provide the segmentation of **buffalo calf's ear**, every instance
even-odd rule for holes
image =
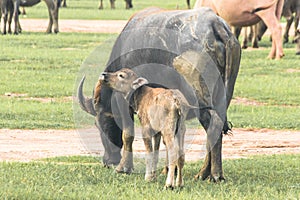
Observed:
[[[139,77],[141,78],[138,78],[132,83],[131,88],[135,90],[143,85],[148,84],[148,82],[145,78]]]

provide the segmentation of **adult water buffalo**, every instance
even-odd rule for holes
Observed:
[[[59,31],[58,24],[58,18],[59,6],[61,1],[59,0],[44,0],[48,8],[49,16],[49,22],[48,27],[46,31],[47,33],[51,33],[52,31],[52,26],[54,25],[53,31],[56,33],[60,32]],[[4,5],[9,4],[10,1],[13,5],[13,9],[15,26],[14,34],[18,34],[18,29],[19,19],[18,14],[19,16],[19,6],[28,7],[34,6],[35,5],[41,2],[41,0],[2,0],[2,7],[4,8]],[[2,9],[2,18],[4,22],[2,23],[6,24],[7,16],[7,10],[8,9]]]
[[[295,39],[298,33],[297,32],[297,27],[299,23],[300,15],[300,0],[285,0],[283,8],[282,15],[283,16],[286,18],[287,22],[284,34],[284,43],[288,42],[289,38],[289,31],[291,26],[294,20],[294,25],[295,29],[294,34],[294,39]],[[295,17],[294,15],[295,13]]]
[[[131,18],[115,42],[108,62],[104,71],[109,72],[114,72],[122,68],[129,68],[133,70],[140,76],[144,77],[151,83],[165,87],[179,89],[184,95],[191,105],[199,107],[198,111],[189,113],[189,117],[196,116],[207,132],[207,153],[204,165],[196,177],[204,180],[209,177],[215,181],[223,180],[221,151],[222,147],[222,132],[227,133],[230,129],[227,121],[226,112],[233,94],[234,86],[239,69],[241,49],[238,42],[231,32],[225,21],[208,8],[203,8],[191,10],[169,11],[156,8],[149,8],[138,13]],[[84,81],[83,78],[78,87],[78,97],[81,108],[95,117],[96,125],[99,129],[103,145],[105,149],[103,160],[105,165],[119,164],[115,171],[129,173],[133,170],[132,152],[132,144],[135,131],[131,129],[133,114],[122,95],[115,93],[99,80],[96,85],[93,98],[85,97],[82,92]],[[123,145],[122,160],[120,152]]]
[[[15,0],[0,0],[1,9],[2,27],[2,34],[6,34],[7,33],[7,29],[6,27],[8,23],[8,33],[11,33],[11,23],[13,16],[14,18],[15,25],[14,30],[14,34],[18,34],[21,30],[19,23],[18,16],[19,12],[18,7],[19,9],[19,1]]]
[[[61,0],[43,0],[46,4],[48,8],[49,16],[49,23],[46,31],[47,33],[51,33],[52,31],[52,26],[54,26],[53,31],[54,33],[58,33],[59,32],[58,21],[59,8],[61,3]],[[41,0],[20,0],[20,6],[26,7],[30,7],[35,5],[41,2]]]
[[[263,20],[267,26],[269,28],[273,38],[272,43],[272,47],[268,57],[274,59],[274,58],[279,59],[284,56],[283,51],[281,33],[281,26],[279,21],[281,16],[284,0],[248,0],[250,1],[234,0],[229,1],[227,0],[197,0],[195,4],[194,8],[198,8],[202,6],[206,6],[212,8],[214,11],[216,13],[227,21],[230,25],[239,27],[244,26],[249,26],[255,24],[260,20]]]
[[[289,40],[289,31],[292,24],[294,21],[294,25],[295,29],[293,42],[295,42],[296,36],[298,35],[297,30],[297,24],[299,23],[300,13],[300,0],[285,0],[282,12],[282,16],[287,20],[285,30],[283,36],[283,43],[287,43]],[[252,47],[257,48],[258,48],[258,41],[260,40],[267,29],[267,27],[263,21],[261,21],[255,25],[251,26],[251,30],[253,30],[252,35],[250,31],[250,35],[246,37],[247,34],[245,30],[245,34],[245,35],[243,43],[242,48],[247,48],[247,45],[248,41],[252,40]],[[235,35],[238,37],[241,27],[235,27]],[[247,28],[244,29],[246,30]]]
[[[125,6],[126,10],[127,9],[133,8],[132,0],[125,0],[126,5]],[[110,0],[111,9],[115,9],[115,0]],[[99,9],[103,9],[103,0],[100,0]]]

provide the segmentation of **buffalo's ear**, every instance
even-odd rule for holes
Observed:
[[[141,77],[139,78],[138,78],[132,83],[131,88],[135,90],[143,85],[148,84],[148,83],[147,79],[146,79],[142,77]]]

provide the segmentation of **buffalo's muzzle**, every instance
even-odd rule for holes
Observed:
[[[101,81],[108,82],[108,73],[104,72],[100,75],[99,80]]]

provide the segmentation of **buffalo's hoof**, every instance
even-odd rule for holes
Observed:
[[[213,176],[211,175],[209,179],[210,182],[219,183],[225,182],[226,181],[224,177],[222,176]]]
[[[283,54],[279,54],[281,55],[277,55],[275,59],[278,60],[282,59],[285,55]]]
[[[104,166],[109,168],[110,167],[117,166],[119,163],[119,161],[114,161],[103,159],[103,162]]]
[[[165,166],[162,171],[161,174],[166,175],[168,174],[168,166]]]
[[[259,48],[259,47],[257,43],[253,43],[252,48]]]
[[[112,154],[105,153],[102,159],[102,161],[104,165],[104,166],[109,167],[115,166],[119,165],[121,158],[120,152],[115,152],[117,153],[110,153]]]
[[[295,55],[300,55],[300,51],[295,53],[297,54]]]
[[[167,184],[167,186],[166,184],[164,188],[167,190],[173,190],[174,188],[174,186],[170,185]]]
[[[148,182],[155,182],[157,179],[156,174],[154,173],[146,175],[145,176],[145,181]]]
[[[133,172],[133,167],[127,167],[123,166],[125,167],[119,165],[115,170],[117,173],[121,173],[130,174]]]
[[[194,176],[194,180],[202,180],[202,181],[206,180],[208,176],[204,176],[199,173]]]
[[[247,49],[249,47],[247,45],[243,45],[242,48],[243,49]]]
[[[211,175],[207,176],[208,175],[202,175],[201,173],[197,173],[199,174],[195,175],[194,180],[199,180],[199,179],[203,181],[207,179],[208,177],[209,179],[209,181],[212,182],[216,183],[225,182],[225,178],[222,176],[215,176]]]

